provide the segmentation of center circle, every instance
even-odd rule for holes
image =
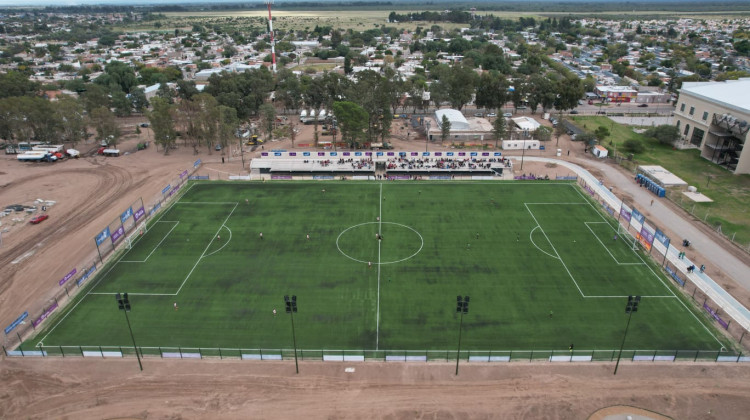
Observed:
[[[336,239],[336,246],[340,253],[351,260],[363,263],[382,264],[380,265],[399,263],[414,257],[424,248],[424,240],[420,233],[411,227],[402,224],[391,222],[365,222],[350,227],[342,231]],[[378,252],[387,254],[387,258],[378,262]],[[374,255],[370,260],[367,256],[368,251]],[[381,235],[379,240],[377,234]]]

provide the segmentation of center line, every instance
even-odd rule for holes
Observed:
[[[379,317],[380,295],[380,291],[381,253],[381,245],[382,239],[378,239],[378,248],[377,281],[377,303],[376,326],[376,350],[380,349],[379,348]],[[382,235],[382,184],[380,184],[380,206],[379,213],[378,234]],[[382,236],[378,237],[382,238]]]

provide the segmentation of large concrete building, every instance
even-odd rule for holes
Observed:
[[[748,132],[750,128],[750,78],[721,82],[684,82],[675,111],[675,123],[679,130],[683,140],[699,148],[703,157],[725,167],[736,174],[750,173],[750,152],[742,155],[744,144],[748,138]]]

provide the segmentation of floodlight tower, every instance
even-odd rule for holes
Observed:
[[[275,46],[274,33],[273,29],[272,20],[271,5],[273,4],[273,0],[265,0],[268,8],[268,16],[269,16],[268,20],[270,36],[271,44],[272,66],[272,70],[275,75],[276,72],[276,65]]]

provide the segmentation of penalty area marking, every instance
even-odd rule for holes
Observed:
[[[217,253],[227,246],[228,244],[232,239],[232,231],[226,225],[222,225],[221,227],[226,229],[229,233],[229,237],[227,241],[225,241],[223,245],[221,247],[214,251],[210,253],[205,255],[204,257],[208,257]]]
[[[158,221],[154,223],[174,223],[174,225],[167,233],[162,239],[152,250],[144,260],[121,260],[116,263],[145,263],[150,257],[161,245],[178,225],[180,221]],[[128,255],[129,254],[132,249],[128,251]]]
[[[541,229],[541,226],[538,225],[532,229],[530,233],[529,238],[534,246],[541,252],[553,258],[553,259],[557,259],[559,260],[561,259],[557,256],[550,254],[547,252],[543,250],[534,242],[533,237],[533,232],[537,229]]]
[[[378,261],[376,264],[380,265],[393,264],[402,262],[411,259],[421,252],[424,246],[424,240],[421,234],[413,228],[409,226],[393,222],[381,222],[366,222],[351,226],[340,233],[336,239],[336,246],[340,253],[346,257],[354,261],[364,263],[368,263],[368,261],[361,260],[353,257],[345,253],[341,248],[339,244],[339,241],[343,234],[352,229],[369,224],[389,224],[403,227],[412,231],[420,237],[420,247],[416,252],[409,256],[399,260],[382,262],[384,261]]]

